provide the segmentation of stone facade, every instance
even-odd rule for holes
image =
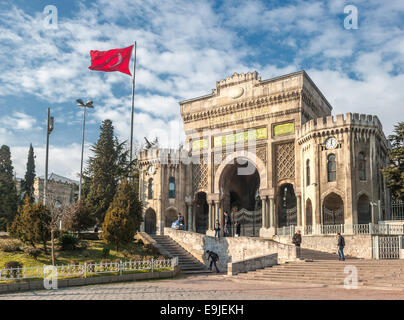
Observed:
[[[304,70],[268,80],[261,80],[257,72],[233,75],[216,83],[216,88],[208,95],[180,102],[180,106],[186,137],[186,150],[153,149],[142,151],[139,157],[141,198],[145,205],[143,230],[152,233],[163,233],[164,227],[169,227],[178,211],[185,216],[187,230],[212,235],[215,221],[219,220],[223,233],[224,211],[228,211],[233,219],[242,221],[244,235],[259,235],[263,237],[273,237],[279,228],[295,225],[303,227],[316,225],[357,224],[375,223],[388,217],[388,191],[380,169],[387,165],[389,145],[377,116],[353,114],[331,116],[332,107]]]
[[[67,205],[73,203],[78,197],[78,182],[53,173],[49,175],[48,182],[48,197],[56,202],[63,205]],[[36,202],[43,202],[44,194],[44,177],[36,177],[34,181],[34,196]]]

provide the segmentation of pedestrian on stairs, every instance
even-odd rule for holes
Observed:
[[[208,255],[208,263],[210,258],[211,259],[209,269],[210,270],[212,271],[212,264],[215,268],[217,274],[218,273],[220,272],[216,264],[216,263],[219,259],[219,258],[218,254],[212,251],[208,250],[206,252]]]
[[[220,241],[220,224],[218,218],[215,223],[214,229],[215,231],[215,240],[216,238],[217,236]]]
[[[181,213],[178,213],[178,220],[180,228],[180,230],[185,230],[185,220],[184,215],[183,217]]]
[[[301,249],[300,247],[302,240],[301,234],[300,230],[297,230],[292,239],[292,243],[295,244],[296,252],[296,258],[300,258],[300,253]]]
[[[344,237],[339,233],[337,233],[338,244],[337,242],[338,252],[339,260],[341,261],[345,261],[344,252],[343,252],[345,245]]]

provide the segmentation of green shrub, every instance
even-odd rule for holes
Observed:
[[[109,255],[110,253],[110,249],[108,248],[103,248],[102,253],[102,258],[106,259]]]
[[[6,218],[2,217],[0,217],[0,231],[7,231],[7,227],[9,223],[9,222]]]
[[[78,238],[72,235],[68,234],[62,234],[59,238],[59,240],[58,245],[60,246],[62,251],[69,250],[75,250],[80,241]]]
[[[37,248],[33,248],[29,247],[25,249],[24,250],[25,254],[26,254],[31,257],[33,257],[36,261],[37,259],[37,258],[41,253],[41,249]]]
[[[0,249],[5,252],[14,252],[21,251],[20,245],[21,245],[19,241],[18,240],[8,239],[1,239],[0,242]]]
[[[20,262],[16,261],[9,261],[5,263],[4,268],[7,269],[15,269],[13,270],[8,270],[5,272],[5,276],[8,278],[16,278],[22,275],[22,270],[18,270],[17,268],[22,268],[23,266],[24,265]]]

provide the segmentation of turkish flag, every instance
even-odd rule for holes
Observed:
[[[131,75],[129,68],[129,64],[132,52],[133,45],[126,48],[118,49],[114,49],[106,51],[100,51],[92,50],[90,51],[91,61],[91,65],[88,69],[92,70],[108,72],[118,71],[126,74]]]

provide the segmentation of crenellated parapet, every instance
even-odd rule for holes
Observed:
[[[377,116],[373,115],[354,113],[346,113],[345,115],[341,114],[334,116],[328,116],[310,120],[301,126],[297,131],[298,143],[301,144],[315,137],[324,136],[346,132],[350,132],[363,134],[378,133],[380,136],[383,144],[388,148],[388,142],[384,135],[381,123]]]
[[[186,159],[188,159],[188,151],[184,150],[173,149],[165,148],[154,148],[156,149],[142,150],[139,154],[138,161],[140,166],[146,166],[152,164],[177,164],[181,162],[185,162]]]

